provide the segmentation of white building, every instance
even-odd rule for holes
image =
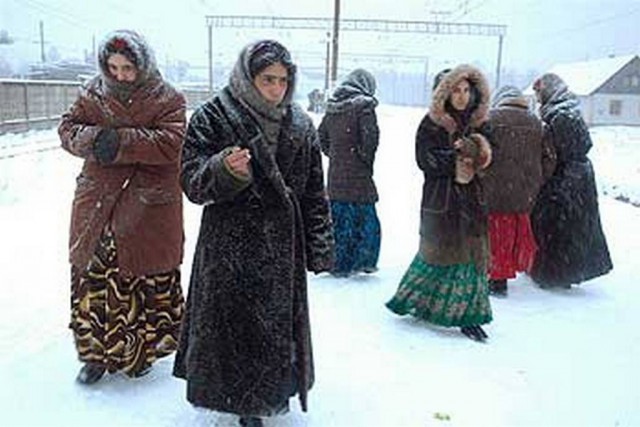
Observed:
[[[624,56],[612,57],[588,61],[560,64],[551,68],[548,72],[555,73],[566,82],[570,90],[579,97],[584,117],[588,125],[631,125],[640,126],[640,57],[636,55],[628,55]],[[534,94],[530,85],[525,91],[525,94]]]

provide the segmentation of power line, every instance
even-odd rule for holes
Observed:
[[[611,15],[588,22],[579,26],[568,28],[562,29],[552,33],[545,35],[548,37],[553,37],[558,36],[564,34],[568,32],[574,32],[578,31],[607,22],[621,18],[626,18],[639,12],[640,10],[640,6]]]

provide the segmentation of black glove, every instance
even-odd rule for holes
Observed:
[[[119,147],[119,143],[117,131],[113,128],[105,128],[99,132],[95,139],[93,146],[93,154],[99,164],[108,164],[113,162],[117,155]]]

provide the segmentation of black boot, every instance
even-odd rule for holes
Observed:
[[[76,378],[76,381],[82,384],[86,385],[90,385],[95,383],[102,378],[106,371],[106,367],[101,364],[90,362],[88,362],[81,368]]]
[[[498,297],[507,297],[507,279],[500,279],[496,280],[492,279],[489,282],[489,294]]]
[[[263,427],[263,423],[261,418],[257,417],[249,416],[243,416],[239,418],[239,422],[242,427]]]
[[[473,325],[471,326],[464,326],[460,328],[461,332],[466,336],[474,341],[483,342],[489,337],[482,328],[478,325]]]
[[[135,371],[131,374],[131,377],[135,378],[139,378],[144,376],[148,374],[152,369],[152,365],[147,365]]]

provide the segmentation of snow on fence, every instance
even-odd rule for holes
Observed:
[[[50,128],[58,122],[62,114],[76,98],[81,82],[69,81],[6,79],[0,79],[0,135],[9,132],[23,132],[29,130]],[[201,90],[187,89],[183,91],[187,99],[188,109],[194,108],[209,97],[209,92]]]

